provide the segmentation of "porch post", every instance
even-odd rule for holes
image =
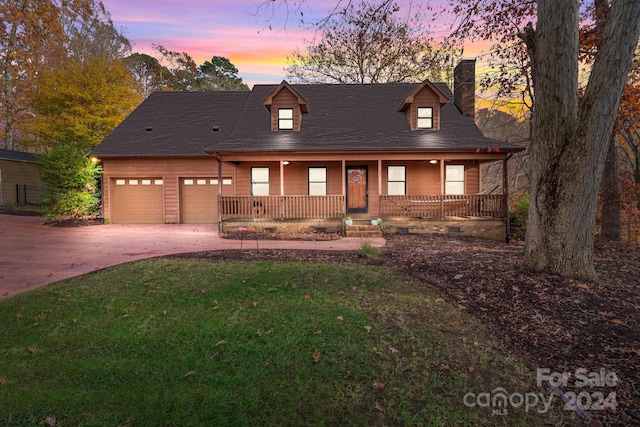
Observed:
[[[380,217],[380,201],[382,193],[382,161],[380,158],[378,161],[378,212],[376,213],[376,217]]]
[[[509,153],[503,162],[503,176],[504,200],[505,218],[506,222],[505,227],[505,240],[508,245],[510,242],[510,224],[509,201],[509,197],[508,174],[508,160],[512,157],[513,153]]]
[[[444,216],[444,199],[443,195],[445,194],[445,160],[441,158],[440,163],[440,178],[441,184],[440,211],[440,217],[443,218]]]
[[[284,196],[284,163],[281,159],[280,164],[280,195],[283,196]]]
[[[346,161],[342,159],[341,163],[342,175],[342,189],[343,201],[343,211],[345,217],[347,214],[346,191]]]
[[[218,233],[222,232],[222,199],[221,201],[222,193],[222,162],[220,158],[218,153],[215,153],[214,156],[217,160],[218,164],[217,171],[218,186],[217,193],[218,193],[217,197],[218,219]]]

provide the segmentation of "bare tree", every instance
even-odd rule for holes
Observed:
[[[443,63],[432,37],[424,25],[425,20],[418,8],[411,9],[403,16],[403,11],[394,0],[379,0],[371,2],[364,0],[358,3],[348,2],[318,24],[318,35],[312,40],[307,42],[304,50],[296,49],[286,70],[288,76],[303,82],[372,83],[418,81],[428,77],[435,80],[440,80],[443,68]]]

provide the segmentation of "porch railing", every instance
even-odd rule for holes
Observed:
[[[340,218],[344,216],[345,197],[341,195],[323,196],[302,196],[222,196],[222,217],[226,219],[237,218],[264,218],[297,219]]]
[[[440,218],[453,216],[464,217],[488,217],[501,218],[505,217],[504,195],[428,195],[398,196],[380,195],[380,216],[384,218],[395,217],[428,218]]]

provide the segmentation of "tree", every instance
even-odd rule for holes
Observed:
[[[79,145],[56,146],[49,152],[40,156],[40,161],[43,167],[43,182],[48,190],[44,200],[48,210],[48,220],[57,220],[63,218],[75,218],[96,216],[99,212],[100,192],[96,183],[101,171],[100,165],[88,159],[86,150]]]
[[[218,90],[222,91],[227,90],[249,90],[248,86],[238,77],[238,69],[227,58],[219,56],[213,56],[211,61],[206,61],[198,68],[203,80],[206,82],[203,86],[208,87],[208,90]]]
[[[534,90],[535,94],[532,153],[532,184],[525,254],[525,265],[530,268],[564,275],[593,279],[597,278],[593,264],[593,242],[598,191],[608,147],[627,74],[640,33],[640,2],[619,0],[613,2],[591,70],[589,80],[580,103],[578,103],[578,37],[579,33],[578,2],[570,0],[539,0],[538,5],[538,18],[534,42],[530,48],[534,65]]]
[[[579,67],[579,2],[575,0],[544,0],[524,2],[516,0],[456,0],[454,10],[463,16],[464,30],[486,38],[496,37],[508,40],[523,39],[531,61],[531,73],[534,92],[531,155],[531,191],[524,264],[527,268],[568,276],[592,279],[596,278],[593,262],[593,248],[597,199],[607,150],[613,129],[613,125],[634,50],[640,34],[640,1],[614,0],[608,12],[605,27],[590,70],[588,82],[579,101],[578,79]]]
[[[94,58],[85,62],[71,61],[63,67],[44,73],[40,90],[34,105],[36,114],[35,123],[30,129],[36,139],[36,143],[48,148],[59,146],[79,145],[86,148],[86,154],[111,132],[142,100],[137,92],[131,75],[120,61],[111,62],[104,58]]]
[[[59,19],[60,10],[53,1],[27,0],[7,0],[0,3],[0,63],[2,78],[2,91],[0,95],[2,129],[0,131],[0,137],[4,142],[4,147],[8,149],[18,149],[16,138],[16,127],[31,119],[30,104],[35,95],[38,72],[49,65],[51,56],[61,55],[64,44],[63,28]]]
[[[362,0],[358,5],[350,1],[319,24],[319,38],[306,42],[305,53],[296,48],[286,70],[288,76],[304,82],[371,83],[398,82],[423,80],[426,76],[439,81],[444,63],[438,57],[438,52],[433,44],[433,40],[422,24],[422,17],[419,12],[404,18],[400,16],[401,10],[394,0]]]
[[[16,132],[24,131],[23,126],[29,123],[35,115],[32,106],[38,91],[40,78],[43,74],[64,64],[70,59],[82,61],[90,57],[99,55],[111,60],[117,59],[131,48],[128,40],[115,29],[109,15],[102,4],[93,0],[7,0],[0,3],[0,64],[3,82],[0,117],[3,124],[2,135],[5,147],[10,149],[17,148]]]
[[[153,92],[159,90],[163,90],[169,77],[170,73],[168,69],[160,64],[158,60],[150,55],[138,53],[134,53],[123,60],[124,65],[129,69],[138,87],[141,94],[146,98]]]
[[[242,79],[237,76],[238,70],[226,57],[214,56],[211,61],[205,61],[202,65],[198,66],[189,54],[185,52],[170,51],[160,45],[154,45],[154,49],[160,53],[161,57],[161,62],[166,64],[167,75],[164,85],[164,90],[189,91],[212,91],[235,90],[249,90],[248,86],[242,82]]]

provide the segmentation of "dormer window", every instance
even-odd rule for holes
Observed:
[[[293,108],[278,108],[278,130],[294,130],[294,115]]]
[[[267,97],[264,101],[264,105],[270,111],[270,123],[272,131],[300,131],[302,126],[302,115],[308,112],[307,102],[299,92],[285,81],[284,81],[274,89]]]
[[[441,127],[441,110],[449,101],[448,97],[444,94],[442,90],[428,80],[426,80],[415,88],[405,99],[398,111],[404,113],[411,130],[431,130],[438,131]]]
[[[417,107],[417,129],[433,129],[433,107]]]

